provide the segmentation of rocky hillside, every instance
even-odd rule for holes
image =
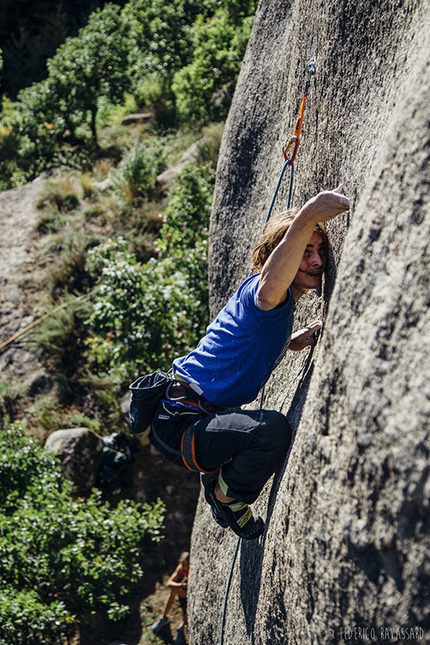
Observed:
[[[212,522],[208,507],[200,499],[192,539],[190,591],[190,642],[194,645],[266,645],[383,642],[430,641],[429,501],[430,323],[429,310],[430,4],[429,0],[387,0],[310,3],[304,0],[262,0],[224,134],[212,219],[211,276],[213,314],[249,272],[250,250],[258,239],[283,160],[282,147],[292,133],[306,77],[306,61],[316,58],[316,75],[311,86],[296,169],[293,205],[300,206],[306,199],[343,181],[353,204],[350,213],[329,226],[333,250],[323,294],[300,303],[297,325],[323,314],[325,329],[312,356],[296,355],[285,360],[267,387],[265,406],[285,411],[297,431],[286,465],[269,484],[255,507],[267,520],[267,531],[260,541],[240,544],[222,624],[227,583],[238,539]],[[283,208],[288,182],[284,183],[277,208]]]

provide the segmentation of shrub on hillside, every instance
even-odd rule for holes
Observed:
[[[214,172],[210,165],[188,165],[178,178],[178,186],[173,190],[170,203],[163,215],[163,224],[156,244],[159,255],[143,265],[138,263],[123,239],[119,238],[95,248],[90,252],[90,272],[98,277],[98,285],[92,298],[94,310],[88,321],[94,334],[86,341],[93,358],[121,382],[128,382],[140,371],[169,368],[172,358],[189,350],[198,341],[208,321],[207,261],[208,227],[213,188]]]
[[[133,202],[135,198],[151,195],[155,189],[156,179],[159,173],[165,168],[166,162],[166,149],[162,140],[155,137],[151,137],[140,141],[136,139],[128,151],[126,151],[116,170],[111,171],[113,190],[119,198],[122,203]]]
[[[27,437],[19,426],[14,425],[0,431],[0,507],[0,631],[3,645],[40,645],[44,643],[63,643],[71,626],[85,623],[95,613],[105,612],[113,621],[121,618],[129,611],[125,601],[131,584],[144,575],[140,563],[143,551],[150,541],[159,541],[164,508],[160,501],[153,505],[139,505],[129,500],[123,500],[114,508],[101,500],[100,494],[94,491],[88,499],[71,497],[71,484],[63,479],[57,460],[34,440]]]

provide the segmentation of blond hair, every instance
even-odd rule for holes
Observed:
[[[296,216],[298,209],[289,209],[281,215],[269,220],[265,226],[260,243],[256,246],[252,254],[252,266],[251,271],[253,274],[261,272],[265,263],[271,254],[284,238]],[[315,227],[314,232],[319,234],[322,238],[327,252],[328,246],[328,241],[327,234],[323,226],[318,223]]]

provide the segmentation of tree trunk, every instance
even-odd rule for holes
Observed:
[[[92,139],[93,144],[95,148],[98,148],[98,144],[97,131],[96,124],[97,106],[93,106],[91,109],[91,120],[90,124]]]

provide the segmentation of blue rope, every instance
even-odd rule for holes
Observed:
[[[289,209],[291,206],[294,178],[294,164],[288,157],[283,164],[267,214],[265,224],[269,221],[286,169],[290,167],[289,185],[286,208]],[[227,605],[230,588],[235,564],[241,539],[242,538],[238,537],[233,557],[226,588],[224,600],[220,631],[220,638],[219,645],[224,645],[224,633]],[[315,73],[315,63],[312,59],[308,64],[308,77],[305,90],[306,94],[309,90],[310,80],[311,76]],[[262,409],[264,398],[265,386],[261,389],[259,409]]]
[[[266,224],[270,218],[283,177],[287,168],[290,167],[289,189],[288,192],[287,208],[290,208],[291,202],[294,177],[294,164],[291,164],[288,158],[284,163],[270,204],[266,219]],[[220,630],[220,638],[219,645],[224,645],[224,631],[228,598],[235,564],[241,539],[240,536],[237,541],[233,557],[226,588],[223,607]],[[261,390],[259,408],[262,409],[265,389],[264,386]]]
[[[242,538],[238,537],[234,553],[230,570],[229,576],[226,587],[223,609],[221,622],[220,633],[220,642],[219,640],[220,645],[223,645],[224,641],[224,634],[225,622],[227,606],[228,599],[233,573],[234,568],[238,552],[241,539]]]
[[[294,164],[291,164],[290,159],[287,159],[284,163],[270,204],[266,218],[265,223],[267,224],[270,218],[283,177],[287,168],[290,167],[289,187],[286,208],[289,209],[291,205],[293,189],[294,175]],[[259,409],[262,409],[264,399],[265,387],[264,385],[260,392],[260,396]]]
[[[290,167],[290,177],[288,195],[286,207],[287,209],[290,208],[292,199],[292,193],[294,177],[294,164],[291,164],[291,160],[287,159],[284,163],[273,195],[265,220],[265,224],[268,222],[271,216],[272,212],[281,183],[287,168]]]

